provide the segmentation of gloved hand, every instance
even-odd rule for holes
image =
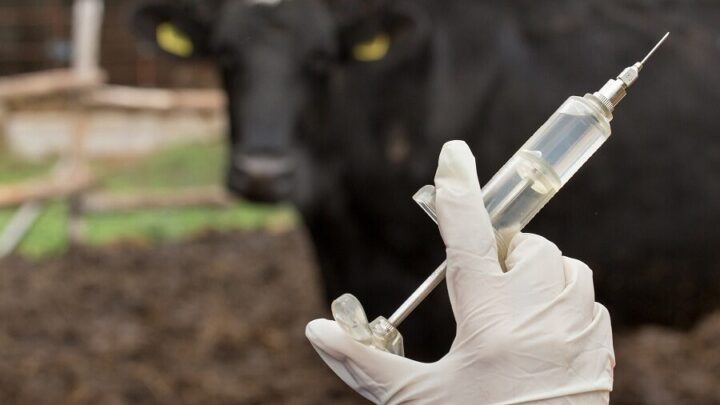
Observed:
[[[519,234],[512,239],[506,261],[507,272],[503,273],[498,262],[493,228],[484,206],[472,154],[464,142],[454,141],[443,146],[435,179],[437,212],[440,231],[447,248],[447,286],[457,326],[456,337],[448,354],[435,363],[422,363],[387,353],[359,343],[347,336],[335,322],[323,319],[314,320],[307,325],[306,335],[323,360],[350,386],[372,402],[386,404],[511,404],[533,402],[548,404],[590,404],[607,403],[612,386],[614,359],[610,318],[606,309],[595,301],[591,270],[583,262],[564,257],[554,244],[537,235]]]

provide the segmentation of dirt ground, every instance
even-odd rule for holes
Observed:
[[[0,404],[358,404],[365,403],[338,380],[320,361],[304,338],[304,324],[313,317],[326,316],[326,307],[319,298],[316,273],[308,244],[300,231],[279,235],[256,233],[209,234],[192,241],[156,247],[123,245],[99,249],[75,248],[67,256],[39,263],[13,258],[0,263]],[[613,404],[720,404],[720,313],[709,317],[689,334],[648,327],[616,338],[617,358],[616,389],[612,396]]]

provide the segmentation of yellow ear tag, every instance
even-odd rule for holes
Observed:
[[[352,50],[353,58],[362,62],[370,62],[377,61],[385,57],[390,47],[390,36],[386,33],[380,33],[368,40],[355,44]]]
[[[171,54],[182,57],[187,57],[191,56],[194,50],[194,46],[190,38],[186,35],[173,24],[169,22],[165,22],[158,25],[156,29],[156,40],[161,49]]]

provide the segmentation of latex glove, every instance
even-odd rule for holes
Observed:
[[[534,402],[565,404],[584,404],[607,403],[612,386],[614,355],[609,314],[603,306],[594,302],[594,290],[591,270],[582,262],[564,257],[555,245],[540,236],[519,233],[511,242],[506,263],[508,271],[503,273],[498,262],[493,230],[482,199],[473,156],[465,143],[454,141],[446,144],[441,153],[435,178],[437,211],[440,230],[447,249],[447,287],[457,325],[456,337],[448,354],[435,363],[422,363],[387,353],[359,343],[347,336],[334,321],[319,319],[307,324],[306,335],[323,360],[352,388],[373,402],[392,404],[504,404]]]

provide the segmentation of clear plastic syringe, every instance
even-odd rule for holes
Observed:
[[[607,139],[611,133],[610,123],[614,109],[624,97],[628,88],[635,82],[646,61],[665,40],[670,33],[666,33],[644,59],[623,70],[615,79],[611,79],[598,91],[583,97],[571,96],[558,109],[490,180],[483,188],[483,199],[495,231],[500,263],[504,264],[508,244],[514,235],[520,231],[578,170]],[[381,316],[369,323],[360,302],[353,295],[345,294],[334,301],[332,307],[334,318],[348,334],[358,341],[395,354],[404,355],[403,341],[397,327],[427,296],[445,277],[445,262],[443,262],[399,308],[387,319]],[[416,193],[414,198],[431,218],[437,222],[434,205],[435,190],[433,186],[425,186]]]

